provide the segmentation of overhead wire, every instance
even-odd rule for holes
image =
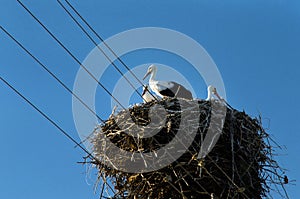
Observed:
[[[97,80],[93,74],[83,65],[80,62],[62,42],[44,25],[20,0],[17,0],[22,7],[41,25],[44,29],[72,58],[90,75],[107,93],[124,109],[126,108],[119,102],[119,100],[114,97],[105,87],[101,82]],[[65,7],[58,1],[62,7],[69,15],[74,21],[88,37],[98,48],[105,56],[121,75],[123,75],[126,80],[137,93],[143,98],[143,96],[136,90],[132,84],[124,75],[121,71],[113,62],[103,50],[99,47],[95,41],[79,23]],[[143,84],[129,68],[115,53],[108,45],[104,42],[105,44],[109,49],[123,65],[127,66],[126,67],[133,76],[144,86]],[[104,41],[101,37],[97,33],[97,37],[101,38],[101,41]],[[153,97],[157,100],[157,99],[153,94],[149,92]],[[80,143],[84,143],[86,140],[85,140]],[[92,29],[90,25],[88,26]],[[87,140],[89,138],[90,137],[88,136]],[[75,12],[79,14],[77,11]],[[102,118],[101,121],[103,122]],[[75,9],[74,6],[73,9]]]
[[[44,64],[36,57],[23,45],[13,36],[5,29],[1,26],[0,29],[8,36],[20,47],[31,57],[47,72],[57,81],[70,93],[86,108],[93,114],[102,122],[106,122],[96,113],[77,95],[57,77],[54,73],[49,70],[45,64]],[[86,141],[85,139],[84,141],[83,141],[79,143],[80,145]],[[62,45],[62,43],[61,42],[57,40],[58,43]],[[55,36],[53,34],[49,32],[50,35]],[[74,57],[73,58],[77,61],[77,59],[78,58]],[[33,16],[34,18],[38,20],[38,19]],[[69,53],[68,49],[64,49],[68,51]],[[45,28],[47,27],[42,26]],[[76,144],[75,148],[77,146]],[[119,104],[122,106],[120,103]],[[29,11],[28,9],[27,11]]]
[[[80,147],[88,156],[89,157],[96,161],[98,163],[102,163],[86,149],[81,145],[67,132],[61,127],[45,113],[40,109],[32,102],[27,98],[13,86],[7,81],[2,77],[0,75],[0,80],[4,83],[13,91],[19,96],[27,103],[33,108],[46,119],[53,125],[65,136],[72,142]]]
[[[84,28],[74,17],[67,9],[59,0],[56,0],[63,9],[71,18],[76,24],[85,34],[89,39],[97,48],[105,57],[113,66],[124,78],[127,82],[141,98],[144,99],[144,98],[141,93],[138,92],[138,91],[130,81],[117,66],[114,62],[104,51],[97,43],[89,34]]]
[[[16,1],[27,11],[25,12],[29,13],[31,17],[32,16],[34,20],[38,22],[49,35],[65,50],[80,66],[81,67],[90,75],[90,77],[96,81],[98,85],[100,85],[105,91],[107,93],[124,109],[126,109],[120,102],[119,100],[115,98],[112,94],[97,78],[83,65],[81,63],[78,59],[54,34],[38,19],[23,3],[19,0]]]
[[[0,80],[5,84],[20,97],[28,104],[33,108],[47,120],[54,126],[68,139],[81,149],[87,154],[87,157],[95,161],[96,164],[102,165],[101,161],[98,159],[86,149],[78,142],[66,131],[57,123],[53,120],[44,112],[40,109],[32,102],[19,91],[7,81],[2,77],[0,75]],[[114,192],[114,190],[109,186],[112,191]]]
[[[96,113],[77,95],[63,82],[44,64],[35,56],[22,44],[11,34],[4,28],[1,26],[0,25],[0,29],[8,36],[23,50],[33,59],[49,74],[64,88],[80,102],[86,108],[93,114],[102,122],[105,122],[105,120],[104,120]]]
[[[116,58],[129,72],[144,88],[144,83],[140,80],[128,66],[115,52],[105,41],[95,30],[87,21],[78,11],[68,0],[65,0],[65,1],[68,5],[76,14],[96,36],[107,48]],[[69,14],[70,12],[65,9],[66,11],[74,21],[75,23],[79,25],[80,23],[70,14]],[[153,93],[149,92],[152,97],[157,101],[158,99]],[[85,31],[84,31],[90,39],[91,36]],[[62,4],[60,1],[61,0],[57,0],[59,4],[63,5]],[[96,42],[96,44],[94,43],[97,47],[98,46]],[[82,27],[81,24],[80,26]]]
[[[0,29],[8,36],[23,50],[32,58],[51,76],[64,88],[73,96],[86,108],[95,116],[96,116],[98,120],[99,120],[103,123],[106,121],[103,119],[93,110],[76,94],[62,81],[44,64],[35,56],[22,44],[11,34],[4,28],[1,26],[0,25]],[[88,136],[83,140],[78,144],[81,144],[85,142],[90,138],[92,134]],[[78,145],[74,146],[77,147],[77,146]]]

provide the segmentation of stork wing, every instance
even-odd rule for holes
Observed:
[[[172,87],[175,85],[171,82],[162,81],[158,81],[156,82],[156,86],[158,90],[159,91],[160,91],[168,89],[172,90]]]

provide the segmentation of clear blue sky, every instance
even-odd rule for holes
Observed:
[[[285,145],[288,149],[278,152],[282,155],[277,158],[283,166],[289,170],[288,175],[290,179],[300,181],[300,160],[299,156],[300,130],[299,124],[300,106],[298,101],[300,97],[299,87],[300,81],[300,3],[295,0],[291,1],[277,0],[225,1],[170,1],[149,0],[145,1],[132,0],[124,1],[71,1],[100,34],[105,38],[129,29],[149,26],[169,28],[184,33],[197,41],[206,49],[217,65],[225,83],[229,103],[238,110],[244,110],[253,117],[262,115],[265,127],[269,127],[268,131],[281,145]],[[93,192],[93,186],[86,184],[86,168],[76,163],[85,154],[77,149],[48,122],[7,88],[4,84],[0,83],[0,135],[0,198],[26,198],[31,199],[46,198],[98,198]],[[77,139],[79,139],[74,124],[72,114],[72,97],[61,87],[5,35],[0,32],[0,75],[9,81]],[[14,0],[0,0],[0,23],[22,42],[71,88],[72,88],[79,67]],[[23,1],[73,52],[82,61],[94,46],[71,21],[55,1],[31,1]],[[145,63],[159,63],[170,65],[177,63],[168,56],[155,52],[149,55],[142,51],[139,56],[129,55],[123,59],[130,67]],[[297,198],[300,194],[298,186],[286,186],[291,198]],[[197,94],[202,98],[207,94],[203,84]],[[108,116],[108,112],[100,112],[103,117]],[[111,76],[118,77],[117,73],[110,73]],[[182,61],[182,71],[186,67]],[[199,83],[193,80],[192,85]]]

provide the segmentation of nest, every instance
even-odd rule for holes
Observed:
[[[262,127],[260,120],[249,117],[246,113],[228,108],[225,109],[225,118],[222,132],[216,144],[208,154],[202,158],[198,156],[204,139],[207,134],[212,118],[212,104],[215,103],[220,105],[220,103],[201,100],[183,100],[179,103],[178,99],[171,98],[158,101],[137,105],[110,117],[106,122],[95,129],[91,141],[93,148],[93,155],[99,160],[91,162],[97,166],[99,179],[103,180],[100,198],[179,198],[201,198],[205,199],[218,198],[250,198],[256,199],[265,197],[272,198],[269,194],[274,185],[282,185],[284,180],[282,171],[272,156],[273,151],[269,140],[269,136]],[[169,164],[156,170],[145,172],[141,169],[137,172],[129,172],[118,169],[118,165],[126,165],[143,160],[147,169],[147,165],[145,154],[151,152],[165,161],[169,157],[167,153],[155,154],[155,152],[164,147],[170,150],[175,147],[171,143],[175,138],[182,123],[188,128],[180,129],[188,136],[192,130],[196,132],[191,143],[181,155]],[[143,132],[136,132],[136,126],[157,130],[158,126],[150,126],[151,120],[160,124],[159,132],[150,137],[144,137]],[[108,140],[115,147],[122,149],[120,153],[114,154],[115,150],[106,145]],[[152,114],[150,118],[151,107],[159,113],[165,114]],[[198,111],[198,117],[193,116],[192,111]],[[129,158],[128,153],[136,154]],[[117,155],[112,164],[111,158]],[[111,189],[106,191],[106,195],[103,189]],[[155,162],[156,166],[161,163]]]

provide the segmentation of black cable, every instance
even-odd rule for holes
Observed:
[[[47,72],[57,81],[70,93],[78,100],[79,100],[81,104],[85,106],[88,110],[96,116],[101,122],[106,122],[99,116],[80,98],[69,88],[52,72],[48,69],[46,65],[45,65],[37,58],[28,50],[16,39],[5,29],[1,26],[0,25],[0,29],[7,35],[20,47],[31,57]]]
[[[109,50],[117,59],[130,73],[142,86],[144,86],[143,82],[136,76],[126,64],[114,51],[105,41],[92,27],[82,16],[71,3],[67,0],[64,1],[69,5],[69,6],[77,15],[89,28],[97,37]],[[150,92],[149,92],[155,100],[158,100],[157,97]],[[57,0],[60,4],[62,3],[58,0]],[[75,21],[77,21],[76,18]],[[75,23],[78,24],[78,22]],[[97,43],[96,45],[98,46]],[[84,32],[86,32],[85,30]],[[90,37],[89,35],[88,37]]]
[[[79,100],[82,105],[86,108],[93,114],[103,123],[106,121],[104,120],[95,112],[80,98],[70,89],[53,73],[40,61],[28,50],[18,41],[6,30],[1,26],[0,25],[0,29],[5,33],[20,47],[30,56],[45,70],[56,80],[70,93],[78,100]],[[90,138],[92,134],[79,143],[80,144],[84,143],[86,140]],[[74,146],[77,147],[77,146],[78,145]]]
[[[98,84],[99,85],[113,98],[124,110],[126,108],[120,103],[118,99],[117,100],[104,85],[99,81],[97,79],[84,65],[82,65],[80,61],[72,54],[70,50],[68,50],[62,42],[46,27],[31,11],[19,0],[16,1],[34,18],[43,28],[62,48],[77,62],[80,66],[81,67],[95,80]]]
[[[23,95],[16,89],[4,79],[0,76],[0,80],[3,82],[18,95],[24,100],[32,107],[38,112],[45,118],[53,125],[65,136],[75,144],[79,146],[87,155],[88,153],[88,157],[90,157],[96,161],[98,163],[100,163],[100,161],[90,153],[81,145],[69,134],[64,130],[54,121],[42,111],[35,105]]]
[[[58,3],[77,25],[85,34],[90,40],[98,49],[105,57],[114,67],[124,78],[135,91],[139,96],[143,99],[143,98],[142,94],[137,91],[137,90],[127,77],[126,78],[122,72],[113,61],[109,57],[104,51],[104,50],[101,49],[97,43],[89,34],[84,28],[73,16],[62,3],[58,0],[57,1]]]

